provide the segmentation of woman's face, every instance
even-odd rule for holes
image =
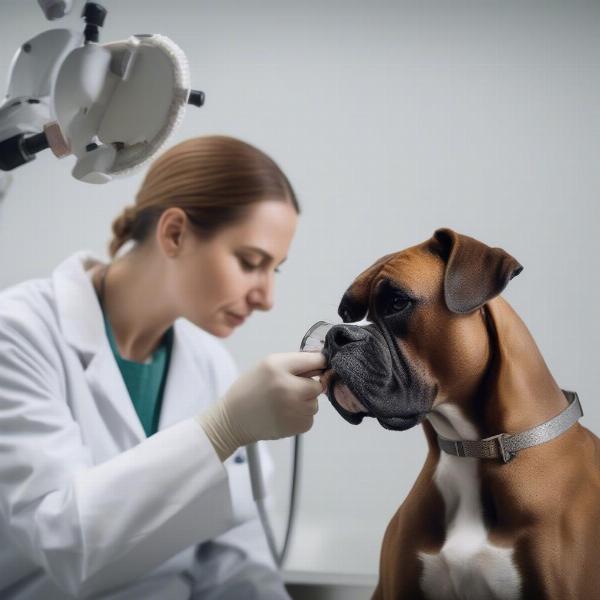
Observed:
[[[206,241],[192,229],[188,221],[181,240],[181,247],[174,260],[170,261],[170,282],[173,301],[179,314],[210,333],[219,337],[227,337],[250,316],[254,310],[269,310],[273,305],[274,276],[280,264],[286,259],[289,247],[296,229],[298,216],[293,206],[288,202],[277,200],[265,200],[250,206],[247,215],[242,221],[222,229]]]

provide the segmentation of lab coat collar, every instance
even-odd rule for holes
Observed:
[[[81,251],[67,259],[53,272],[53,283],[59,322],[65,341],[76,351],[85,372],[85,379],[101,413],[107,421],[114,422],[115,417],[126,424],[125,428],[113,428],[113,434],[120,436],[119,442],[122,448],[131,447],[145,438],[145,433],[133,405],[106,335],[102,310],[94,287],[92,283],[90,269],[103,261],[88,252]]]
[[[101,259],[86,251],[81,251],[71,256],[56,268],[52,277],[60,326],[66,341],[85,357],[86,363],[99,351],[108,344],[105,333],[102,311],[89,272],[94,265],[102,264]]]

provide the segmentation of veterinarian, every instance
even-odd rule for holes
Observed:
[[[281,600],[289,597],[273,564],[253,505],[243,446],[261,440],[281,438],[310,430],[322,385],[310,376],[325,366],[321,353],[273,354],[237,380],[232,359],[217,338],[227,337],[255,311],[272,308],[275,272],[286,257],[296,228],[299,206],[287,178],[268,156],[248,144],[228,137],[201,137],[182,142],[159,157],[151,166],[132,205],[114,221],[109,265],[83,251],[69,258],[47,279],[24,282],[0,294],[0,597],[6,600],[45,600],[92,596],[112,599],[241,599]]]

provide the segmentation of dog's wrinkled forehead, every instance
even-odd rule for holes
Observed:
[[[374,296],[380,283],[386,281],[413,297],[419,297],[441,293],[441,277],[444,267],[443,262],[437,254],[432,252],[427,242],[395,253],[389,254],[381,258],[357,276],[353,282],[343,295],[338,309],[338,313],[344,322],[353,322],[361,320],[366,316],[370,320],[374,320],[370,313]]]
[[[386,264],[394,259],[399,253],[392,253],[381,258],[359,275],[345,292],[340,302],[338,309],[338,313],[344,322],[352,322],[361,320],[366,315],[369,305],[372,285],[374,281]]]

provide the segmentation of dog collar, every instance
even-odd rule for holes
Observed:
[[[566,431],[582,417],[583,412],[576,392],[563,391],[569,402],[568,407],[555,417],[541,424],[523,432],[512,434],[503,433],[480,440],[450,440],[438,434],[438,444],[443,451],[449,454],[460,457],[487,458],[491,459],[500,458],[504,463],[508,463],[511,459],[515,457],[518,451],[547,442],[559,436]]]

